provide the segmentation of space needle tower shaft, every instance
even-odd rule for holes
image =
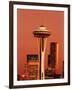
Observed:
[[[48,32],[47,28],[42,25],[39,27],[38,28],[38,29],[33,32],[34,36],[35,37],[39,38],[40,46],[40,75],[41,73],[40,78],[41,80],[45,79],[45,71],[44,73],[45,69],[44,71],[44,65],[45,59],[44,61],[45,55],[46,42],[49,35],[50,36],[51,35],[49,31]]]

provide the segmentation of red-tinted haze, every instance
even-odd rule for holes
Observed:
[[[18,26],[17,25],[18,29],[18,38],[17,42],[18,42],[17,50],[18,54],[17,54],[18,70],[18,74],[20,74],[20,75],[24,73],[24,64],[26,64],[27,59],[26,55],[29,54],[38,54],[39,52],[38,47],[39,49],[38,45],[37,38],[34,37],[32,33],[35,29],[36,31],[36,28],[42,25],[46,26],[51,33],[51,35],[48,39],[47,41],[47,45],[45,46],[47,46],[45,60],[45,69],[47,68],[48,64],[48,59],[47,57],[50,52],[50,44],[51,42],[55,42],[59,43],[59,58],[57,68],[57,72],[60,73],[62,72],[62,62],[64,58],[64,12],[62,11],[51,11],[35,10],[30,10],[18,9],[17,12],[17,18],[18,22],[17,20]]]

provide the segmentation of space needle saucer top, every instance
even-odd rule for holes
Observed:
[[[45,26],[41,25],[41,26],[36,29],[38,30],[33,31],[33,33],[35,37],[40,37],[38,38],[43,37],[47,37],[51,35],[51,34],[47,29]]]

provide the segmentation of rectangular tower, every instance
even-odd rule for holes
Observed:
[[[56,66],[58,63],[58,54],[59,44],[55,42],[52,42],[50,45],[50,53],[49,60],[51,61],[49,61],[51,65],[52,68],[56,68]]]

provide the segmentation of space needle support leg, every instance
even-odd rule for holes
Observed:
[[[44,38],[40,38],[40,39],[41,48],[40,46],[41,50],[40,53],[41,51],[41,80],[45,79],[44,78]]]

